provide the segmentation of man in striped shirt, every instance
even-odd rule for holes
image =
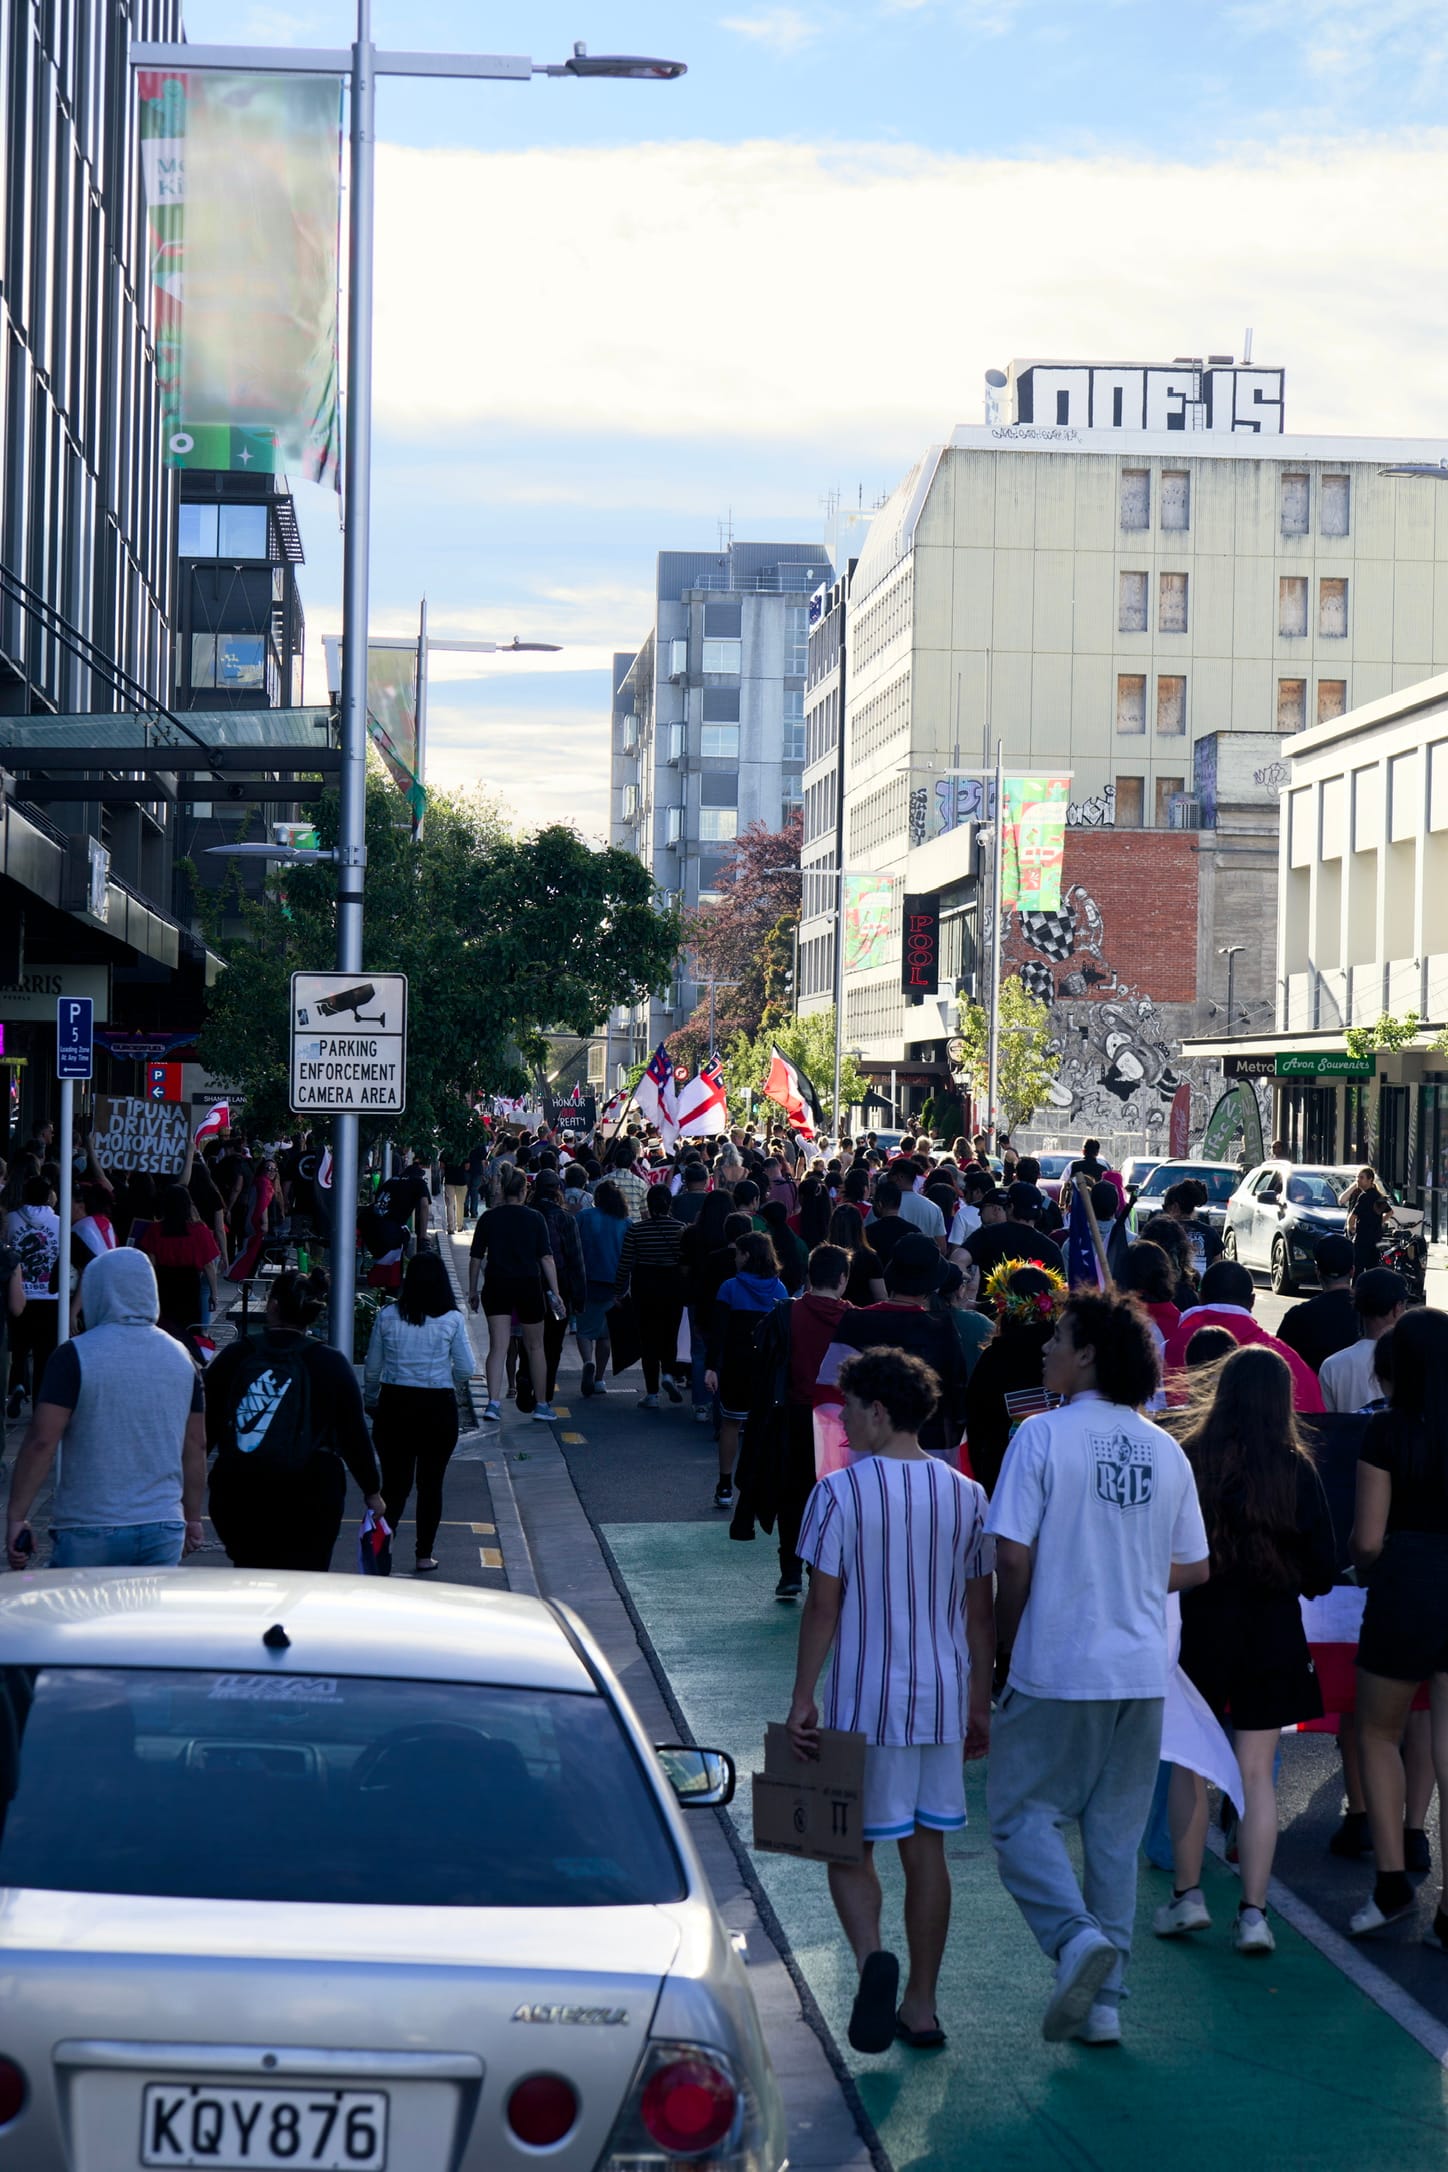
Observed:
[[[649,1180],[638,1173],[635,1163],[635,1150],[627,1140],[616,1141],[611,1154],[611,1177],[624,1198],[630,1221],[637,1223],[643,1220],[644,1207],[650,1188]]]
[[[939,1385],[928,1365],[901,1350],[876,1347],[848,1359],[839,1371],[845,1433],[857,1461],[818,1484],[806,1509],[797,1552],[813,1569],[801,1623],[796,1682],[787,1725],[795,1751],[803,1760],[816,1753],[821,1719],[814,1692],[826,1654],[834,1647],[822,1724],[863,1733],[867,1742],[863,1811],[864,1862],[829,1866],[830,1892],[861,1971],[848,2037],[856,2050],[881,2053],[898,2037],[916,2050],[944,2045],[935,1995],[951,1910],[943,1835],[966,1824],[963,1761],[987,1753],[994,1654],[993,1545],[985,1531],[987,1503],[983,1488],[922,1449],[918,1437],[938,1403]],[[879,1840],[897,1841],[905,1877],[910,1969],[897,2012],[899,1961],[881,1947],[881,1891],[872,1851]]]

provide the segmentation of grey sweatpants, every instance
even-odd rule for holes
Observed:
[[[1001,1878],[1048,1957],[1054,1959],[1069,1940],[1088,1927],[1100,1929],[1120,1955],[1099,1996],[1105,2005],[1118,2002],[1131,1945],[1136,1903],[1138,1853],[1152,1798],[1160,1752],[1163,1700],[1036,1700],[1007,1685],[992,1723],[986,1800]],[[1068,1823],[1080,1825],[1085,1881],[1078,1881],[1063,1831]]]

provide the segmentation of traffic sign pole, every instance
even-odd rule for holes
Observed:
[[[70,1284],[72,1239],[74,1080],[90,1080],[93,1070],[93,999],[60,997],[57,1001],[56,1065],[59,1082],[59,1162],[60,1166],[57,1345],[70,1338]]]

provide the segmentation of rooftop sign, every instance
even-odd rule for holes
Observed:
[[[1019,361],[1011,363],[1008,413],[1014,425],[1099,431],[1169,432],[1280,436],[1284,433],[1284,371],[1240,366],[1210,357],[1164,365]]]

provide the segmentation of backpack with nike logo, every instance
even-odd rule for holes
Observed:
[[[310,1372],[300,1338],[294,1348],[279,1351],[260,1342],[249,1344],[231,1384],[231,1403],[220,1444],[222,1455],[252,1458],[276,1472],[298,1473],[316,1450],[311,1420]]]

